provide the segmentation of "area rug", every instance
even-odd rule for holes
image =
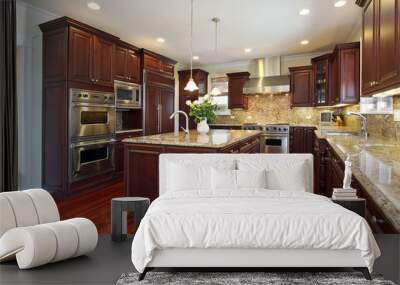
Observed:
[[[373,275],[373,281],[366,280],[361,273],[357,272],[268,272],[148,272],[144,280],[138,282],[138,273],[133,273],[123,274],[115,285],[134,285],[138,284],[142,285],[151,284],[164,285],[162,284],[179,285],[189,284],[238,285],[256,284],[279,285],[315,284],[334,285],[356,285],[360,284],[387,285],[396,285],[393,282],[385,280],[380,276]]]

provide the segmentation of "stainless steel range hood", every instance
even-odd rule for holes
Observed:
[[[257,59],[256,64],[257,68],[256,75],[250,78],[245,84],[243,88],[243,94],[255,94],[276,93],[289,92],[290,86],[290,80],[289,75],[281,75],[281,60],[279,56],[277,57],[272,57]]]

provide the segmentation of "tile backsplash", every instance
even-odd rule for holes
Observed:
[[[394,139],[400,142],[400,122],[394,120],[394,115],[367,115],[368,121],[368,129],[370,136],[379,137],[384,137],[390,139]],[[360,119],[354,116],[345,116],[345,125],[352,127],[360,127]],[[394,96],[393,99],[393,108],[395,112],[400,110],[400,96]],[[352,111],[359,112],[359,105],[354,105],[343,108],[345,113]]]
[[[329,108],[320,108],[306,107],[290,108],[290,96],[285,94],[260,94],[256,95],[249,95],[248,110],[233,110],[231,115],[217,116],[215,123],[259,123],[263,124],[268,123],[282,123],[310,125],[319,125],[319,113]],[[400,121],[394,121],[394,115],[367,115],[368,119],[368,124],[370,136],[384,137],[400,141]],[[353,116],[344,116],[344,122],[346,126],[353,127],[359,130],[360,126],[360,118]],[[348,107],[332,109],[343,114],[353,111],[359,112],[359,105],[346,106]],[[393,97],[393,104],[395,112],[400,110],[400,96]]]
[[[315,125],[319,124],[319,113],[327,109],[321,108],[303,107],[295,108],[290,108],[290,96],[285,94],[258,94],[248,96],[248,110],[233,109],[231,115],[217,116],[216,123],[258,123],[262,124],[269,123],[287,123],[294,124]]]

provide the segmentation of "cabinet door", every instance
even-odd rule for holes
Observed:
[[[160,68],[161,63],[158,59],[151,56],[145,54],[144,57],[144,67],[146,70],[150,70],[156,72],[160,72],[161,66]]]
[[[291,74],[291,79],[292,107],[298,107],[313,106],[312,94],[312,70],[305,70],[301,71],[296,71]]]
[[[149,84],[146,86],[145,95],[145,135],[153,135],[159,133],[159,106],[160,90],[158,86]]]
[[[160,93],[161,115],[160,123],[161,121],[161,127],[160,129],[161,133],[172,132],[174,131],[174,120],[169,118],[174,111],[174,96],[175,98],[174,90],[166,89],[168,88],[163,88]]]
[[[339,88],[339,59],[339,52],[335,52],[332,56],[330,64],[329,81],[329,101],[330,105],[334,105],[338,103],[339,103],[340,99]]]
[[[293,127],[292,130],[291,135],[293,136],[291,139],[292,143],[292,147],[291,152],[294,153],[304,153],[305,151],[305,137],[304,128],[302,127]]]
[[[111,42],[106,40],[99,37],[94,37],[94,61],[93,66],[95,82],[97,85],[113,86],[113,52],[114,44]]]
[[[364,10],[363,21],[363,41],[362,64],[363,65],[362,72],[362,88],[363,94],[371,91],[376,80],[376,41],[375,18],[375,14],[376,4],[377,0],[371,0],[367,5]]]
[[[114,56],[114,78],[118,80],[126,80],[127,74],[126,70],[127,54],[127,49],[119,46],[116,46]]]
[[[359,101],[359,67],[360,69],[359,57],[360,57],[358,48],[352,48],[350,49],[344,49],[340,51],[340,79],[339,83],[340,93],[340,103],[353,104],[357,104]]]
[[[126,69],[126,73],[127,79],[131,82],[138,83],[140,79],[139,77],[140,71],[139,73],[140,68],[139,64],[139,60],[135,52],[136,51],[130,50],[127,51]]]
[[[376,10],[380,13],[375,19],[380,22],[377,24],[378,42],[377,49],[378,69],[377,80],[379,85],[378,88],[383,88],[399,81],[399,62],[399,42],[398,27],[395,26],[398,24],[398,7],[397,7],[399,0],[379,0],[379,7],[377,4]]]
[[[314,143],[315,139],[314,128],[308,127],[309,128],[305,128],[304,132],[305,138],[305,142],[304,153],[309,153],[313,154],[314,152]]]
[[[174,72],[174,65],[163,62],[160,63],[160,68],[162,72],[168,74],[169,76],[173,76]]]
[[[69,52],[70,56],[69,67],[69,79],[72,80],[87,83],[92,83],[94,80],[94,74],[92,73],[93,59],[93,36],[89,33],[79,30],[75,28],[70,28],[70,41]]]
[[[230,109],[235,108],[247,109],[247,98],[243,93],[243,87],[248,77],[241,77],[237,78],[229,78],[228,94],[229,94],[228,104]]]

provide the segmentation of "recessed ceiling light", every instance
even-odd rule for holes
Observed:
[[[305,45],[309,44],[309,41],[307,40],[303,40],[302,42],[301,40],[301,45]]]
[[[193,60],[199,60],[199,56],[193,56]]]
[[[157,42],[162,43],[166,42],[165,41],[165,39],[161,37],[159,37],[158,39],[157,37]]]
[[[245,48],[244,51],[246,53],[250,53],[252,50],[249,48]]]
[[[101,8],[101,7],[98,3],[94,2],[91,2],[87,3],[88,8],[92,9],[93,10],[100,10]]]
[[[338,1],[334,3],[334,7],[338,8],[342,7],[347,4],[347,2],[343,0],[339,0],[341,1]]]
[[[302,8],[299,12],[299,16],[300,15],[304,16],[309,14],[310,12],[310,10],[305,8],[303,10]]]

